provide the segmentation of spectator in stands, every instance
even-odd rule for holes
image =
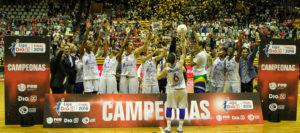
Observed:
[[[21,35],[24,35],[25,33],[25,28],[26,22],[23,16],[22,15],[20,22],[20,31]]]

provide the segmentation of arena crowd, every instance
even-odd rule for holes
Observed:
[[[202,0],[190,0],[186,1],[174,0],[163,1],[157,0],[148,1],[144,0],[133,0],[107,1],[103,3],[103,9],[101,13],[93,13],[90,1],[81,6],[81,1],[75,0],[62,1],[50,0],[45,3],[32,0],[20,0],[14,4],[6,0],[0,10],[0,53],[3,58],[4,41],[3,37],[8,35],[47,36],[51,38],[51,88],[53,93],[160,93],[166,93],[166,76],[158,80],[157,77],[169,63],[168,55],[174,53],[178,61],[183,53],[184,45],[186,49],[186,59],[183,66],[189,65],[193,67],[194,83],[194,93],[215,92],[222,92],[226,82],[226,92],[232,93],[253,92],[253,81],[257,76],[256,67],[253,63],[258,54],[259,41],[265,38],[284,39],[299,39],[300,1],[288,0],[271,1],[267,0],[222,0],[218,1]],[[98,73],[96,58],[105,58],[101,78]],[[184,35],[177,33],[177,27],[181,24],[185,24],[188,32]],[[11,12],[7,7],[13,8],[20,3],[28,6],[21,6],[20,13]],[[32,9],[36,11],[43,11],[45,6],[45,14],[31,13]],[[142,66],[137,70],[136,65],[139,58]],[[144,77],[139,77],[142,71]]]

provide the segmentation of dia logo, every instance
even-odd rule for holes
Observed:
[[[72,123],[74,121],[72,119],[64,118],[64,123]]]

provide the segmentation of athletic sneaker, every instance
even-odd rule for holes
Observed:
[[[165,132],[167,133],[171,133],[171,127],[167,127],[166,129],[165,127]]]
[[[182,133],[182,131],[183,133],[182,128],[178,127],[177,130],[178,133]]]

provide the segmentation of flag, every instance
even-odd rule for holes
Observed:
[[[142,28],[141,27],[141,26],[138,21],[136,24],[136,29]]]

